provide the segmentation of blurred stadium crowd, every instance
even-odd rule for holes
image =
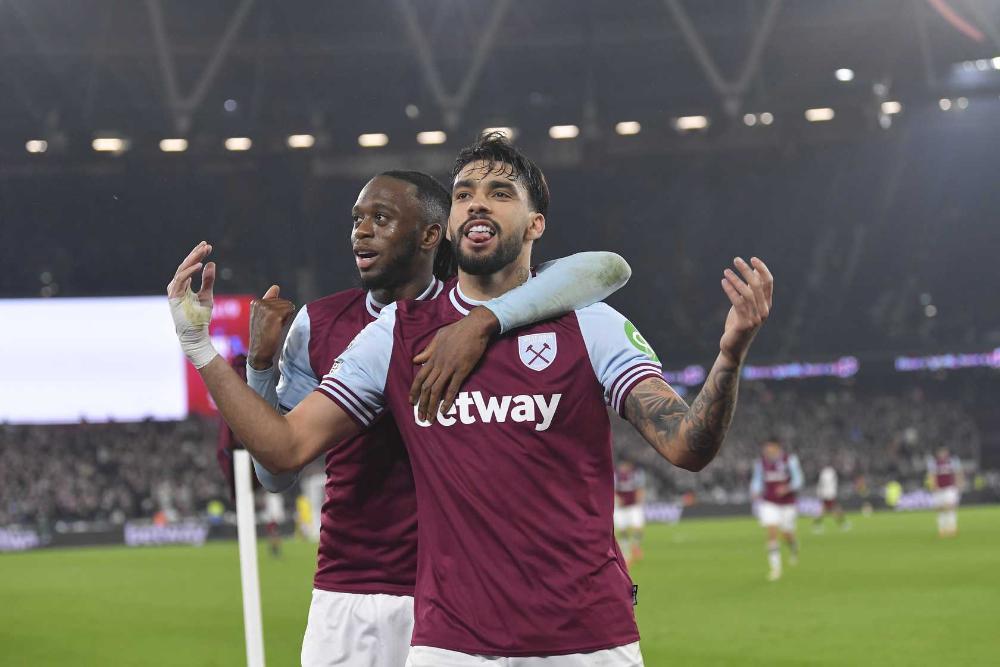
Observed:
[[[753,460],[760,455],[759,445],[766,439],[775,436],[800,457],[806,481],[805,494],[812,494],[821,468],[829,463],[839,472],[841,497],[877,497],[888,480],[897,480],[909,488],[922,487],[926,471],[925,457],[944,445],[972,471],[977,467],[981,442],[979,428],[967,409],[958,400],[926,397],[920,389],[905,393],[864,393],[845,388],[807,393],[790,388],[775,389],[758,383],[746,383],[741,389],[741,403],[721,454],[706,469],[696,474],[668,465],[638,437],[628,423],[617,419],[613,425],[618,458],[627,458],[646,468],[652,479],[653,491],[666,501],[691,492],[699,502],[746,502]]]
[[[670,466],[651,450],[625,421],[613,420],[617,458],[628,458],[648,471],[650,498],[672,501],[687,497],[697,502],[718,504],[746,502],[751,464],[763,439],[777,434],[803,462],[808,494],[812,492],[820,467],[831,462],[839,472],[843,497],[878,496],[885,482],[894,479],[913,489],[923,484],[925,456],[941,445],[947,446],[972,470],[979,459],[981,436],[976,421],[959,399],[926,396],[921,390],[889,393],[862,392],[843,386],[814,391],[750,382],[742,388],[741,404],[721,456],[697,475]],[[203,515],[210,500],[229,501],[229,492],[214,455],[219,423],[214,419],[195,417],[183,421],[53,426],[0,426],[0,526],[16,524],[53,529],[57,523],[89,522],[118,524],[132,518],[148,518],[161,511],[171,518]]]
[[[173,517],[201,515],[210,499],[228,499],[226,483],[214,457],[219,422],[213,419],[192,418],[176,422],[109,423],[105,424],[0,426],[0,525],[21,524],[55,530],[55,523],[76,521],[121,523],[132,518],[149,518],[161,510]]]

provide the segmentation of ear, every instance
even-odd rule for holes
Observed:
[[[443,232],[442,225],[438,223],[432,223],[425,226],[421,234],[420,247],[425,250],[434,250],[439,246],[441,241],[444,236]]]
[[[526,233],[526,239],[533,241],[539,239],[544,234],[545,228],[545,217],[542,213],[533,212],[529,214],[529,224]]]

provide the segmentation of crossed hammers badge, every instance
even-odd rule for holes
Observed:
[[[555,359],[557,352],[557,344],[555,332],[545,332],[547,333],[530,334],[519,336],[518,341],[518,348],[521,361],[529,368],[536,371],[540,371],[550,366]]]

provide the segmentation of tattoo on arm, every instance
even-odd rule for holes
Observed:
[[[719,450],[731,422],[736,402],[738,386],[738,368],[713,368],[702,389],[689,407],[664,380],[648,380],[641,383],[627,396],[624,412],[625,416],[660,454],[676,465],[698,471],[714,458]]]

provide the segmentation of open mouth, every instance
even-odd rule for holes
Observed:
[[[478,221],[467,225],[464,235],[474,246],[481,246],[490,242],[497,235],[497,230],[491,223],[483,221]]]
[[[376,260],[378,253],[374,251],[358,249],[354,251],[357,266],[360,270],[364,270],[370,268]]]

